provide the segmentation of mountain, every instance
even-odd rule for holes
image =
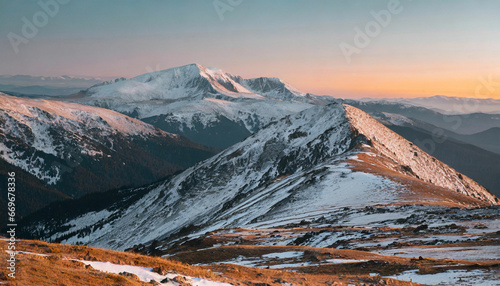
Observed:
[[[216,68],[209,68],[196,64],[183,66],[141,75],[133,78],[95,86],[64,100],[112,109],[151,124],[165,131],[183,135],[200,144],[221,148],[225,148],[240,141],[269,123],[290,114],[302,111],[316,104],[325,104],[335,100],[332,98],[315,96],[301,93],[288,84],[276,78],[264,78],[245,79],[224,72]]]
[[[328,96],[319,96],[302,93],[287,83],[277,78],[264,77],[248,79],[233,75],[216,68],[209,68],[194,63],[193,64],[145,74],[129,79],[121,79],[98,84],[73,96],[62,99],[79,103],[108,108],[141,120],[165,131],[183,135],[200,144],[220,148],[226,148],[242,140],[269,123],[290,114],[299,112],[315,105],[324,105],[338,100]],[[343,100],[347,104],[352,105],[372,114],[384,112],[398,114],[425,122],[461,135],[473,134],[492,128],[500,128],[500,115],[487,113],[499,113],[498,100],[488,99],[474,99],[435,96],[424,98]],[[461,109],[457,114],[441,110]],[[476,139],[461,140],[467,142],[480,142]],[[485,147],[491,152],[493,148]]]
[[[67,88],[66,87],[58,88],[35,85],[29,86],[0,85],[0,92],[13,96],[31,98],[42,98],[51,99],[70,94],[73,94],[81,90],[80,88],[75,88],[71,87]]]
[[[495,153],[500,154],[500,148],[497,146],[500,139],[500,128],[494,127],[484,131],[468,135],[460,134],[454,132],[417,119],[407,117],[399,114],[384,112],[372,112],[369,113],[386,125],[392,125],[404,127],[416,128],[427,131],[427,132],[432,134],[433,140],[439,143],[448,139],[451,139],[463,143],[467,143],[488,151]],[[427,148],[426,152],[432,151]]]
[[[458,136],[458,140],[459,139],[465,142],[479,146],[484,149],[495,153],[500,154],[500,127],[494,127],[487,130],[473,134],[469,135],[464,135]]]
[[[181,136],[165,132],[140,121],[110,110],[78,104],[47,100],[21,98],[0,94],[0,160],[4,160],[3,167],[9,168],[6,162],[37,178],[40,183],[65,195],[76,198],[91,192],[100,191],[126,186],[137,186],[149,183],[186,168],[214,154],[215,150],[196,144]]]
[[[16,220],[19,220],[25,216],[36,210],[43,208],[53,202],[57,201],[70,199],[71,197],[64,194],[52,186],[48,186],[33,175],[16,166],[12,165],[1,159],[0,160],[0,181],[8,183],[9,173],[14,172],[16,189],[19,190],[16,194]],[[0,222],[6,224],[8,217],[7,207],[8,205],[8,193],[7,184],[4,186],[0,186],[0,203],[2,207],[0,209]]]
[[[64,75],[55,77],[53,76],[42,76],[20,75],[0,75],[0,84],[7,84],[19,86],[25,86],[36,85],[58,87],[68,87],[87,88],[93,85],[103,82],[104,80],[103,78],[83,77],[76,77]]]
[[[500,114],[473,113],[467,114],[460,114],[450,115],[441,113],[424,107],[416,106],[409,104],[404,104],[397,102],[391,102],[382,100],[374,101],[363,101],[346,99],[342,102],[356,107],[370,114],[377,116],[382,116],[382,113],[398,114],[411,119],[415,119],[438,127],[447,130],[463,135],[468,135],[484,131],[491,128],[500,127]]]
[[[36,98],[39,97],[54,97],[73,94],[96,84],[103,82],[104,80],[100,78],[86,78],[66,76],[52,77],[21,75],[16,75],[12,76],[8,75],[0,75],[0,91],[7,93],[10,95]]]
[[[264,225],[269,228],[288,223],[317,218],[343,208],[363,208],[378,205],[394,205],[413,204],[455,206],[485,206],[498,203],[498,199],[474,181],[427,154],[413,144],[390,130],[364,112],[354,107],[336,103],[325,106],[316,106],[271,123],[243,141],[167,180],[146,187],[118,191],[111,196],[117,199],[99,206],[89,206],[79,210],[65,205],[53,205],[23,221],[20,234],[49,240],[75,244],[80,243],[123,250],[141,244],[153,244],[159,241],[172,241],[184,237],[192,238],[216,229],[244,227],[252,228]],[[65,208],[74,210],[60,215]]]
[[[381,99],[365,98],[360,100],[364,102],[375,102],[396,103],[409,105],[427,108],[444,114],[451,115],[477,113],[496,114],[500,114],[500,100],[489,98],[476,98],[454,97],[437,95],[435,96],[427,97],[405,98],[387,98]]]
[[[393,125],[389,126],[389,128],[424,150],[431,148],[433,156],[452,167],[458,171],[472,178],[497,196],[500,196],[500,154],[496,154],[485,150],[470,144],[465,143],[451,138],[441,141],[437,141],[433,140],[433,134],[429,131],[413,127],[408,127]]]
[[[472,178],[497,196],[500,196],[500,154],[496,154],[467,143],[449,137],[444,140],[436,140],[432,132],[417,127],[413,127],[393,125],[387,125],[388,128],[402,136],[424,150],[430,153],[438,159],[452,167],[458,171]]]
[[[416,145],[427,153],[433,156],[476,181],[496,195],[500,197],[500,154],[494,154],[486,149],[496,150],[492,148],[498,141],[495,137],[495,129],[482,133],[470,135],[461,135],[448,130],[445,130],[431,124],[419,120],[413,119],[397,114],[383,112],[373,114],[378,121]]]

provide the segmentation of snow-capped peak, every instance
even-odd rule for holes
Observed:
[[[249,79],[227,73],[218,68],[208,67],[197,64],[187,65],[149,73],[132,78],[90,88],[80,96],[70,97],[65,100],[111,109],[145,121],[165,130],[174,133],[184,135],[196,142],[209,146],[225,148],[235,143],[273,121],[316,105],[323,105],[336,101],[332,98],[312,95],[306,96],[287,83],[277,78],[270,78],[264,77]],[[229,136],[222,139],[214,137],[229,129],[242,136],[234,139]]]
[[[238,77],[236,77],[224,72],[220,69],[212,67],[208,68],[196,64],[196,65],[200,71],[200,75],[208,80],[211,84],[213,88],[219,92],[231,97],[261,98],[261,96],[250,91],[239,83],[233,79]]]
[[[134,101],[163,100],[193,99],[220,96],[234,98],[259,98],[262,96],[253,93],[235,81],[233,76],[215,68],[207,68],[198,64],[187,65],[149,73],[143,74],[130,79],[112,83],[102,86],[97,86],[93,87],[88,90],[92,100],[103,99],[125,103]]]
[[[144,74],[130,79],[109,84],[102,86],[96,86],[89,89],[89,93],[92,98],[110,98],[115,99],[119,98],[123,101],[159,100],[161,99],[166,100],[171,99],[207,97],[244,98],[263,99],[267,97],[272,98],[291,99],[291,97],[304,95],[289,84],[284,82],[277,78],[262,78],[244,79],[239,76],[232,75],[214,67],[206,67],[196,64],[187,65]]]

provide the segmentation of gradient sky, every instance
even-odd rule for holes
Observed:
[[[402,12],[392,15],[390,23],[364,47],[347,62],[339,46],[343,42],[354,46],[355,27],[365,30],[365,25],[374,19],[371,13],[386,9],[390,0],[378,1],[256,1],[244,0],[220,19],[212,1],[188,1],[70,0],[68,4],[60,5],[59,12],[27,42],[19,45],[19,53],[15,53],[8,38],[9,32],[22,36],[23,16],[31,21],[36,13],[44,10],[34,1],[0,1],[0,74],[23,74],[53,76],[62,75],[120,77],[131,77],[151,71],[192,63],[218,67],[230,73],[244,77],[273,76],[279,77],[305,92],[333,95],[337,97],[396,97],[444,95],[456,96],[500,98],[500,1],[422,1],[400,0]],[[494,81],[479,93],[475,92],[488,78]],[[215,0],[225,4],[231,0]]]

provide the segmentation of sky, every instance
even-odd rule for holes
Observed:
[[[265,76],[279,77],[304,92],[342,97],[408,97],[441,95],[492,98],[500,99],[500,1],[472,1],[450,0],[436,1],[386,0],[365,1],[227,0],[138,1],[120,0],[40,0],[36,1],[0,0],[0,75],[22,74],[48,76],[132,77],[149,72],[192,63],[217,67],[229,73],[247,78]]]

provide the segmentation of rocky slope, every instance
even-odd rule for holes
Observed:
[[[100,210],[77,213],[62,218],[49,215],[51,221],[34,219],[25,223],[24,233],[41,235],[44,239],[74,243],[86,243],[97,246],[124,249],[140,244],[161,240],[175,241],[176,237],[196,236],[215,229],[239,227],[277,226],[307,218],[321,217],[336,209],[347,207],[362,207],[380,204],[429,204],[463,206],[476,206],[496,204],[498,200],[478,184],[427,154],[413,144],[394,133],[359,109],[339,104],[333,104],[326,106],[317,106],[274,122],[245,140],[165,181],[149,187],[129,192],[144,191],[144,197],[120,200]]]

